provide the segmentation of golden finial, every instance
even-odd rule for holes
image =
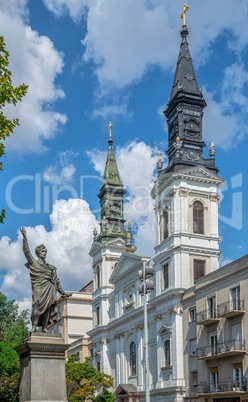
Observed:
[[[158,160],[159,162],[162,161],[162,157],[160,156],[158,156]]]
[[[176,138],[176,142],[180,142],[180,137],[178,135]]]
[[[212,148],[215,146],[213,142],[212,142],[210,146]]]
[[[182,27],[186,27],[187,26],[186,17],[186,12],[190,9],[188,8],[190,7],[185,4],[183,4],[183,11],[180,17],[182,20],[183,18],[183,22]]]
[[[128,231],[127,236],[127,238],[130,238],[131,235]]]

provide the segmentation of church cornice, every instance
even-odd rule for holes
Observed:
[[[211,184],[219,186],[221,185],[223,181],[221,177],[218,176],[211,173],[201,166],[197,166],[196,168],[192,169],[188,169],[175,173],[169,173],[161,172],[157,179],[153,188],[151,192],[151,196],[155,199],[157,195],[161,193],[165,189],[173,182],[178,181],[186,180],[193,183]]]

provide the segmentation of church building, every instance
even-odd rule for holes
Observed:
[[[245,336],[248,332],[248,256],[219,268],[220,255],[218,225],[218,191],[222,183],[215,161],[215,146],[211,144],[208,158],[203,157],[205,146],[202,129],[203,113],[206,103],[197,82],[188,42],[188,29],[184,12],[181,33],[181,42],[171,94],[164,114],[168,125],[168,161],[166,166],[158,158],[156,179],[151,195],[155,203],[155,217],[157,225],[157,237],[153,256],[143,256],[136,253],[130,222],[125,222],[123,205],[125,193],[114,154],[112,124],[109,125],[108,152],[103,179],[99,194],[101,214],[100,232],[95,231],[90,254],[93,260],[94,291],[92,295],[93,329],[88,332],[93,342],[93,362],[96,368],[114,377],[116,399],[124,401],[181,402],[236,402],[248,400],[246,379],[248,367],[247,350],[245,344]],[[153,275],[142,286],[139,271],[145,273],[148,266],[153,266]],[[148,292],[143,297],[144,287]]]

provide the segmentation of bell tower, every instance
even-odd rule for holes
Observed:
[[[93,232],[93,243],[89,253],[93,260],[93,264],[94,290],[92,296],[93,322],[93,328],[89,333],[93,340],[94,349],[93,354],[94,365],[107,374],[111,372],[109,364],[108,349],[108,335],[107,326],[109,322],[115,315],[113,300],[110,300],[110,295],[114,289],[114,285],[108,281],[115,266],[123,252],[135,252],[136,248],[133,244],[132,237],[131,223],[127,222],[125,230],[124,207],[124,197],[125,191],[119,173],[113,147],[112,123],[109,123],[108,150],[104,173],[102,183],[98,197],[100,200],[100,234],[95,228]]]
[[[157,166],[157,178],[151,195],[155,200],[155,207],[158,230],[155,250],[159,260],[159,267],[168,262],[168,268],[170,275],[169,283],[171,287],[191,287],[197,278],[219,267],[219,259],[218,208],[218,188],[222,182],[215,164],[215,151],[214,144],[210,145],[209,158],[204,158],[203,153],[205,146],[202,130],[203,109],[207,106],[198,84],[187,38],[189,33],[186,21],[186,12],[189,8],[184,4],[183,21],[181,32],[182,39],[171,92],[167,107],[164,112],[168,125],[168,148],[166,152],[168,156],[168,165],[164,167],[160,157]],[[158,285],[158,293],[163,288]]]

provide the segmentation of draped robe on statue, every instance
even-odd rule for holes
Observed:
[[[32,307],[31,320],[33,321],[36,316],[37,318],[37,326],[45,327],[49,324],[55,323],[57,320],[56,291],[59,291],[62,295],[64,293],[57,275],[57,269],[52,265],[42,261],[35,259],[30,252],[27,240],[24,238],[23,246],[23,250],[26,257],[28,261],[25,265],[29,269],[32,289]]]

